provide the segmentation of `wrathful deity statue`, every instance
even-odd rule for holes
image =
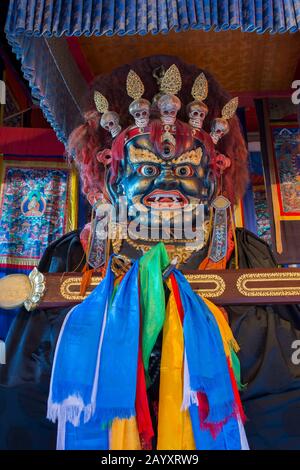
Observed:
[[[237,113],[239,101],[225,93],[211,74],[170,56],[155,56],[139,60],[96,79],[91,88],[83,123],[70,134],[67,150],[70,160],[78,169],[84,193],[91,207],[91,219],[84,228],[68,233],[48,247],[39,264],[40,272],[59,272],[84,271],[83,282],[88,284],[91,271],[104,276],[102,283],[75,309],[38,309],[30,313],[22,309],[12,325],[7,338],[7,364],[0,366],[0,447],[4,449],[198,449],[247,449],[300,449],[298,423],[300,416],[300,369],[291,360],[292,350],[287,347],[300,337],[300,314],[298,306],[230,306],[219,308],[192,293],[181,274],[183,268],[206,270],[276,267],[276,263],[267,244],[248,231],[235,227],[233,209],[243,196],[248,182],[247,150]]]

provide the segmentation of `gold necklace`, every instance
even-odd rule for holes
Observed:
[[[176,256],[178,260],[177,264],[182,264],[186,262],[191,256],[195,251],[197,251],[203,247],[203,243],[200,244],[202,245],[196,246],[192,249],[190,249],[185,246],[180,247],[172,245],[165,244],[168,253],[173,260]],[[127,237],[126,241],[128,245],[134,248],[135,250],[140,251],[144,254],[152,248],[152,245],[141,244]],[[158,240],[161,241],[163,240]]]
[[[206,221],[204,228],[204,241],[192,248],[194,249],[187,248],[187,243],[194,243],[194,240],[184,240],[185,245],[183,246],[168,245],[162,238],[157,239],[151,238],[148,240],[144,238],[139,238],[138,240],[150,241],[148,243],[157,243],[163,241],[169,254],[173,257],[178,257],[178,264],[185,263],[190,257],[193,253],[201,249],[206,244],[209,237],[210,231],[210,226],[209,221]],[[112,242],[113,251],[115,254],[119,254],[124,240],[132,247],[136,250],[144,253],[148,251],[152,248],[152,244],[142,244],[132,239],[128,236],[124,237],[125,232],[124,231],[125,227],[118,224],[114,224],[114,226],[111,226]],[[179,243],[182,240],[178,240]]]

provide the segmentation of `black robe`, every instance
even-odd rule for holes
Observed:
[[[234,334],[241,348],[239,355],[241,363],[242,381],[246,386],[241,395],[246,415],[248,419],[245,426],[250,448],[255,449],[300,449],[300,365],[294,365],[291,358],[293,352],[292,345],[293,341],[300,338],[300,310],[298,306],[235,306],[226,308]],[[57,339],[64,318],[69,309],[39,309],[30,313],[22,310],[11,326],[6,342],[7,364],[0,366],[0,449],[55,449],[56,437],[56,427],[46,419],[47,400],[52,363]],[[63,272],[81,268],[83,253],[78,232],[74,231],[64,236],[49,246],[40,261],[39,270],[43,272]],[[246,230],[237,229],[237,237],[239,253],[239,264],[241,268],[265,268],[277,266],[267,244]]]

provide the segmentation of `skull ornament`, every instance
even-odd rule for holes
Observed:
[[[208,107],[201,101],[196,100],[188,104],[187,108],[187,112],[189,117],[189,123],[193,128],[200,129],[202,128],[203,124],[205,118],[208,113]]]
[[[106,111],[102,116],[100,121],[100,125],[105,129],[110,132],[112,137],[114,138],[119,134],[121,130],[121,126],[119,124],[119,116],[116,112],[112,111]]]
[[[181,107],[181,103],[180,99],[176,96],[171,94],[164,94],[158,101],[157,105],[159,109],[160,113],[160,117],[163,124],[166,125],[174,125],[175,123],[177,114]]]
[[[130,104],[129,109],[130,114],[134,117],[135,122],[136,126],[140,128],[144,128],[148,126],[150,114],[150,102],[144,98],[140,98],[135,100]]]
[[[215,120],[214,118],[211,128],[211,132],[210,134],[214,144],[217,144],[220,139],[229,132],[229,125],[227,120],[223,118],[216,118]]]

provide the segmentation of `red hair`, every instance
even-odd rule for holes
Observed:
[[[114,140],[112,144],[112,153],[111,172],[111,176],[110,180],[113,181],[115,180],[118,174],[119,167],[119,163],[124,157],[124,146],[127,132],[127,128],[119,134]]]
[[[182,62],[178,57],[160,55],[143,58],[136,61],[129,65],[124,65],[116,69],[110,74],[104,74],[95,79],[86,102],[87,118],[85,123],[74,130],[69,138],[68,153],[74,156],[83,182],[83,191],[86,195],[92,187],[103,191],[105,185],[104,178],[104,167],[96,158],[97,152],[106,148],[112,148],[112,157],[111,172],[113,177],[117,176],[119,163],[124,156],[124,143],[126,135],[126,128],[134,122],[129,113],[128,108],[132,100],[126,93],[126,80],[128,72],[131,68],[139,75],[145,86],[145,93],[143,97],[150,101],[159,91],[155,80],[152,75],[153,70],[163,65],[167,69],[171,64],[176,64],[181,74],[182,80],[182,88],[178,95],[183,105],[177,116],[181,121],[188,120],[185,114],[186,104],[193,100],[190,93],[195,79],[200,73],[204,72],[208,82],[208,96],[205,102],[208,107],[208,114],[204,122],[204,130],[209,133],[212,120],[216,117],[220,117],[223,106],[229,101],[230,97],[221,87],[210,73],[195,66]],[[248,179],[247,150],[238,118],[234,117],[230,121],[230,131],[219,143],[216,149],[231,158],[231,166],[223,175],[223,190],[232,203],[238,201],[244,194]],[[95,106],[93,98],[95,89],[99,91],[108,99],[110,109],[117,112],[120,116],[120,123],[125,130],[112,142],[110,134],[99,126],[99,115],[95,110]],[[184,139],[189,138],[189,126],[178,121],[178,141],[176,145],[178,149]],[[203,134],[206,145],[210,147],[212,155],[214,153],[210,137],[205,132]],[[151,127],[153,141],[158,142],[156,134],[159,130],[154,123]]]
[[[98,132],[99,120],[99,112],[92,110],[84,114],[85,122],[73,130],[69,137],[66,151],[70,160],[74,160],[81,176],[83,193],[86,194],[92,190],[103,190],[103,172],[96,158],[97,151],[101,146],[101,140]]]

